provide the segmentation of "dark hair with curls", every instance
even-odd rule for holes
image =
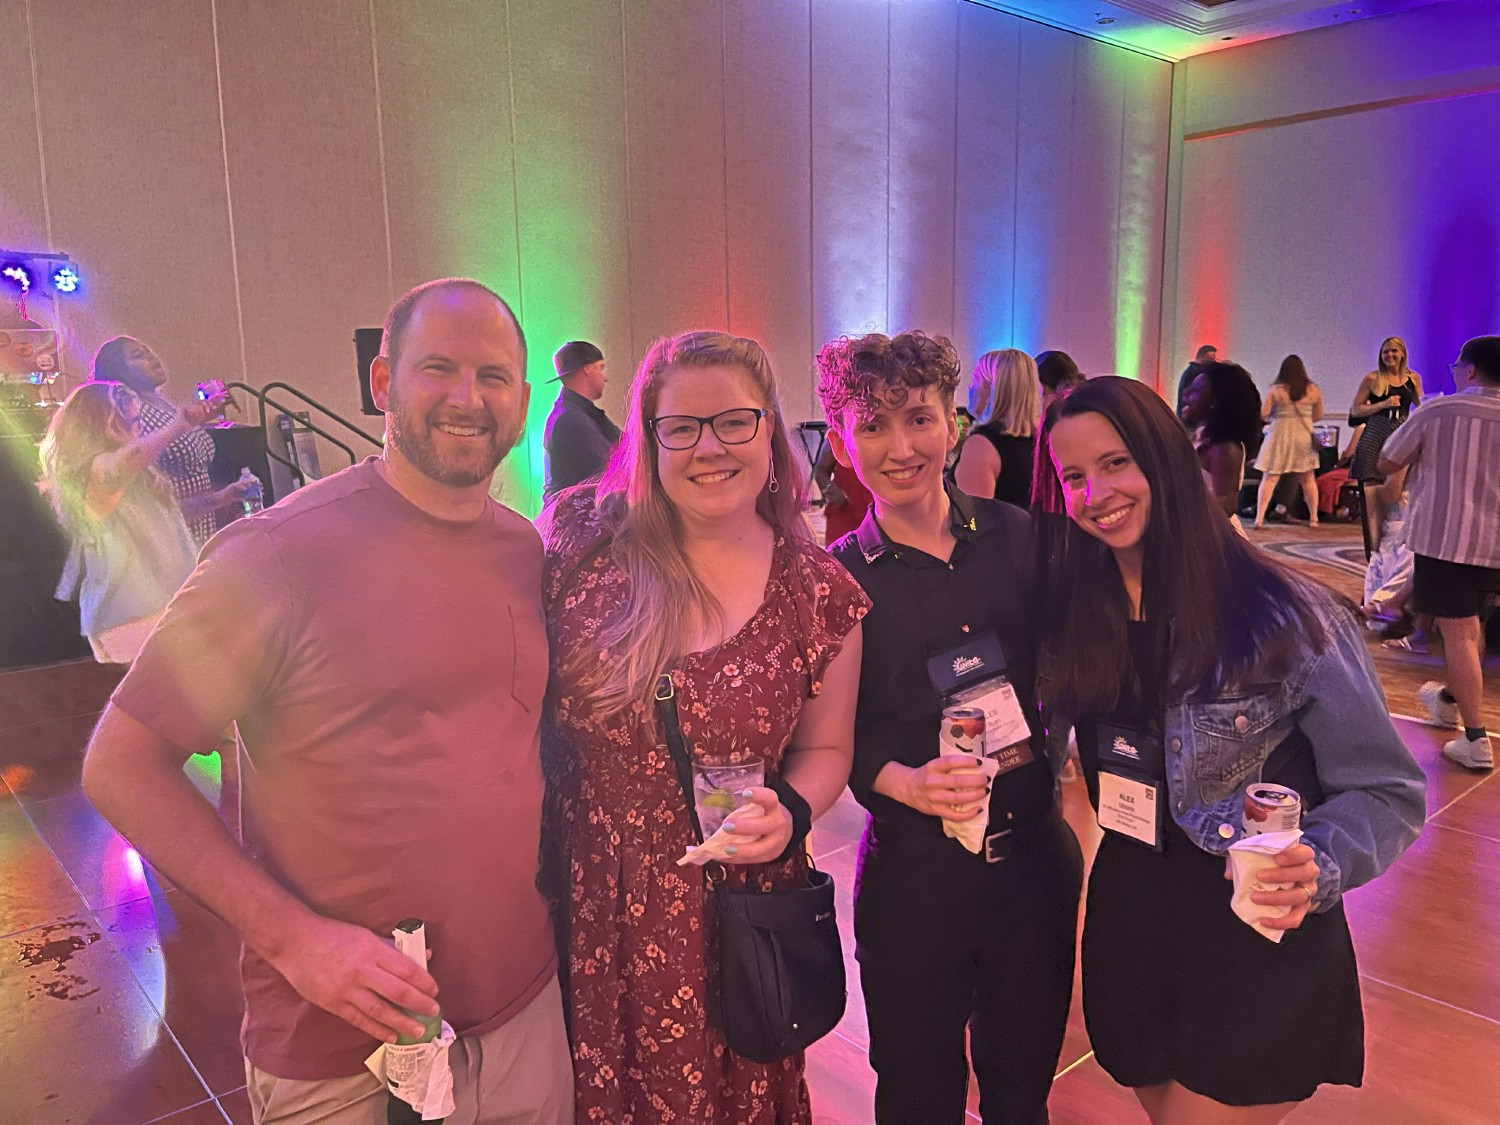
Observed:
[[[1129,647],[1125,630],[1132,606],[1112,553],[1106,545],[1077,526],[1067,514],[1063,489],[1050,458],[1052,433],[1062,420],[1094,412],[1112,424],[1150,486],[1150,511],[1144,538],[1141,616],[1153,628],[1156,652],[1169,656],[1168,703],[1196,690],[1221,690],[1252,669],[1282,679],[1305,642],[1321,652],[1328,642],[1316,605],[1336,603],[1332,592],[1278,564],[1235,532],[1214,506],[1189,437],[1165,401],[1135,380],[1106,375],[1088,381],[1051,405],[1042,424],[1032,506],[1037,515],[1037,575],[1040,610],[1040,665],[1048,708],[1060,722],[1110,714],[1118,702],[1125,682]]]
[[[1205,444],[1228,442],[1243,444],[1247,463],[1256,456],[1262,443],[1264,424],[1261,418],[1261,397],[1252,377],[1243,367],[1232,363],[1213,363],[1206,366],[1193,382],[1203,384],[1208,398],[1197,411],[1190,411],[1189,416],[1201,422]]]
[[[935,388],[942,406],[952,405],[961,370],[957,352],[948,337],[930,337],[919,331],[907,331],[891,337],[876,332],[856,337],[842,336],[826,344],[817,355],[818,392],[828,423],[837,427],[850,416],[855,420],[869,419],[878,409],[898,409],[904,405],[912,392]]]
[[[1293,402],[1301,401],[1307,394],[1311,381],[1302,358],[1294,353],[1286,357],[1282,362],[1274,383],[1286,385],[1289,399]]]

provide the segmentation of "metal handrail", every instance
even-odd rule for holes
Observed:
[[[338,413],[294,386],[282,381],[274,381],[261,388],[262,394],[274,388],[287,391],[305,403],[312,406],[356,435],[362,438],[378,448],[383,448],[383,441],[360,428]]]
[[[257,405],[259,415],[258,424],[263,434],[263,446],[265,454],[270,460],[280,463],[305,484],[305,478],[300,467],[287,458],[281,456],[272,449],[269,435],[266,431],[266,404],[260,391],[246,383],[235,381],[226,381],[225,388],[244,390],[253,398]],[[270,481],[262,482],[263,489],[270,489]]]
[[[266,453],[268,457],[284,466],[305,484],[307,479],[301,466],[275,452],[268,427],[268,405],[289,415],[293,412],[285,403],[276,401],[269,394],[273,389],[287,392],[378,448],[383,447],[381,442],[328,407],[290,384],[280,381],[273,381],[258,389],[244,382],[227,382],[226,387],[247,391],[257,402],[259,416],[258,423],[265,437]],[[297,422],[344,452],[353,466],[360,458],[350,445],[310,420],[298,418]]]

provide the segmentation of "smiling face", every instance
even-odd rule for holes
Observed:
[[[686,522],[714,523],[753,518],[760,493],[768,486],[771,457],[771,434],[778,421],[773,413],[760,420],[753,437],[742,443],[726,442],[706,423],[696,444],[690,449],[668,449],[657,444],[657,477],[665,494]],[[709,417],[728,410],[764,408],[749,373],[735,366],[676,367],[665,374],[654,411],[656,419],[671,416]],[[731,432],[727,437],[740,437],[740,432]]]
[[[1147,478],[1113,424],[1101,414],[1089,412],[1063,418],[1052,427],[1049,446],[1051,457],[1062,491],[1067,514],[1083,531],[1105,543],[1117,554],[1140,556],[1151,513],[1151,489]]]
[[[1392,374],[1398,373],[1404,365],[1406,360],[1406,351],[1398,340],[1392,338],[1383,342],[1380,353],[1380,366],[1382,370]]]
[[[830,443],[838,462],[852,469],[876,499],[877,511],[929,501],[943,486],[943,471],[948,453],[956,446],[958,438],[956,416],[952,404],[943,404],[934,388],[923,388],[897,407],[880,407],[868,420],[848,417],[829,431]]]
[[[378,357],[372,365],[372,390],[377,405],[386,411],[388,445],[423,475],[446,487],[469,488],[485,482],[521,436],[530,394],[519,331],[509,312],[487,293],[469,288],[452,288],[424,296],[412,314],[393,365],[388,357]]]

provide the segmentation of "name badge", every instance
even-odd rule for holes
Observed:
[[[1101,828],[1133,839],[1155,850],[1161,850],[1160,784],[1101,769],[1098,776],[1099,800],[1097,819]]]
[[[1148,730],[1101,722],[1097,727],[1099,768],[1099,796],[1097,820],[1101,828],[1137,841],[1157,851],[1162,849],[1162,826],[1161,798],[1164,788],[1164,756],[1162,740]]]
[[[983,710],[986,718],[985,756],[996,763],[998,776],[1030,763],[1035,757],[1030,744],[1032,733],[1016,691],[1006,675],[1006,663],[1002,647],[995,633],[991,632],[928,659],[929,676],[947,706],[966,706]]]

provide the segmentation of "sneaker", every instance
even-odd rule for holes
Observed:
[[[1456,704],[1442,699],[1443,684],[1436,681],[1428,681],[1421,686],[1418,693],[1418,698],[1426,707],[1431,715],[1430,724],[1441,727],[1456,728],[1461,725],[1459,710]]]
[[[1488,736],[1471,742],[1464,736],[1444,744],[1443,755],[1451,761],[1472,770],[1491,770],[1494,766],[1493,753]]]

